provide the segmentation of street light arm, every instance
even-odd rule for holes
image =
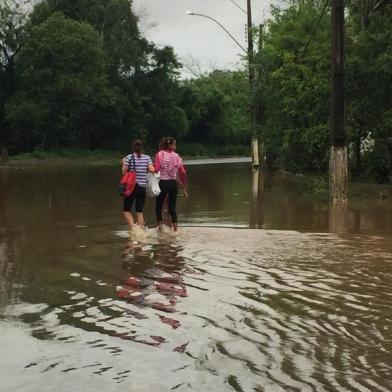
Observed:
[[[208,19],[212,21],[218,25],[225,31],[227,35],[229,35],[232,40],[238,45],[245,54],[248,54],[248,52],[237,40],[220,22],[213,18],[207,15],[196,13],[190,12],[188,11],[187,13],[188,15],[197,16],[203,17]]]

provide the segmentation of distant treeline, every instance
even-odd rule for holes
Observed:
[[[158,47],[141,36],[131,0],[43,0],[30,9],[19,6],[19,2],[7,0],[0,4],[0,142],[14,153],[38,150],[58,150],[63,148],[126,150],[132,138],[140,138],[154,146],[163,135],[173,135],[191,150],[189,155],[206,155],[214,151],[240,153],[246,151],[250,136],[249,114],[250,94],[245,63],[244,70],[234,71],[216,70],[185,81],[180,79],[181,65],[171,47]],[[272,7],[272,15],[259,38],[261,50],[256,54],[257,87],[256,91],[262,114],[261,135],[264,141],[268,164],[299,172],[324,172],[328,169],[331,48],[329,8],[320,20],[325,0],[287,0],[278,2],[280,8]],[[392,173],[392,3],[387,0],[347,0],[346,41],[346,125],[352,174],[386,182]]]

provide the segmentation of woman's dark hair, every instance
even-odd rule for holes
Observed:
[[[167,137],[167,146],[171,146],[172,145],[176,142],[175,138],[171,137]]]
[[[141,154],[143,150],[143,144],[141,140],[137,139],[138,140],[134,140],[132,145],[133,149],[133,151],[137,154]]]
[[[162,138],[159,143],[158,150],[159,151],[166,149],[166,137],[162,137]]]
[[[159,147],[161,151],[161,149],[165,150],[169,148],[169,146],[171,146],[176,142],[175,138],[171,137],[163,137],[160,142]]]

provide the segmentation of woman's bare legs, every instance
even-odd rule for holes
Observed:
[[[136,212],[136,217],[137,225],[141,227],[142,228],[144,228],[145,222],[143,213]]]
[[[134,220],[132,215],[131,212],[125,211],[123,212],[126,222],[127,220],[127,223],[130,227],[131,229],[134,224]]]

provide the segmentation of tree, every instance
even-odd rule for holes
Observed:
[[[9,141],[9,130],[7,125],[4,120],[4,109],[7,99],[13,95],[15,91],[15,57],[21,48],[25,34],[25,25],[27,17],[21,3],[12,1],[2,0],[0,3],[0,144],[7,145]]]
[[[51,15],[56,12],[61,12],[67,17],[74,20],[82,22],[86,22],[96,29],[102,38],[104,49],[107,55],[109,68],[109,75],[111,79],[115,79],[120,76],[128,76],[134,72],[137,67],[141,66],[144,62],[144,54],[147,47],[147,41],[140,37],[138,26],[138,20],[132,11],[132,0],[78,0],[74,1],[64,0],[45,0],[36,6],[31,17],[33,25],[41,23]]]
[[[178,81],[178,72],[180,65],[172,48],[166,46],[160,49],[152,45],[148,49],[148,60],[143,68],[136,71],[134,79],[134,85],[139,94],[142,104],[146,119],[145,127],[149,132],[148,139],[151,143],[155,143],[163,136],[171,135],[180,138],[187,134],[189,126],[185,112],[180,106],[180,91]]]
[[[213,144],[248,144],[250,136],[250,128],[248,111],[249,105],[249,88],[247,74],[243,71],[222,71],[216,70],[197,79],[192,79],[183,83],[182,104],[190,121],[190,132],[187,140],[194,142]]]
[[[52,15],[41,24],[32,28],[30,34],[16,60],[18,79],[16,95],[7,103],[7,119],[15,136],[25,151],[38,147],[53,149],[64,147],[80,147],[89,148],[99,133],[106,132],[100,126],[100,111],[112,105],[113,94],[108,87],[106,73],[107,66],[101,38],[97,32],[88,24],[71,20],[58,13]]]
[[[187,121],[177,104],[178,98],[178,70],[180,66],[172,48],[166,47],[158,48],[141,37],[138,28],[138,18],[132,13],[132,0],[79,0],[72,2],[64,0],[45,0],[35,8],[31,20],[34,25],[41,23],[55,12],[60,11],[73,20],[83,21],[91,25],[101,36],[106,57],[108,61],[108,76],[111,86],[115,87],[116,93],[116,103],[106,114],[107,137],[101,140],[101,146],[112,148],[120,148],[124,143],[129,144],[129,140],[134,136],[145,137],[154,142],[164,133],[170,132],[179,137],[187,131]]]
[[[268,24],[264,39],[264,49],[256,58],[257,66],[262,70],[261,87],[262,106],[264,115],[263,137],[267,156],[278,157],[279,164],[293,171],[325,171],[328,165],[329,129],[328,123],[329,113],[330,38],[330,26],[327,14],[322,19],[315,33],[315,24],[319,18],[323,5],[321,1],[299,0],[290,2],[288,7],[281,9],[273,8],[273,18]]]
[[[359,177],[362,173],[369,174],[381,181],[386,180],[388,171],[391,178],[392,168],[391,164],[392,158],[392,128],[390,120],[390,115],[392,108],[392,103],[389,91],[392,78],[391,68],[392,62],[391,40],[392,36],[392,5],[386,1],[376,0],[366,0],[361,2],[350,1],[349,6],[350,13],[349,22],[351,34],[348,47],[349,52],[348,63],[348,81],[347,85],[349,108],[349,120],[354,159],[354,174]],[[362,142],[372,140],[372,147],[362,148]],[[366,165],[362,165],[362,156],[364,156]]]

